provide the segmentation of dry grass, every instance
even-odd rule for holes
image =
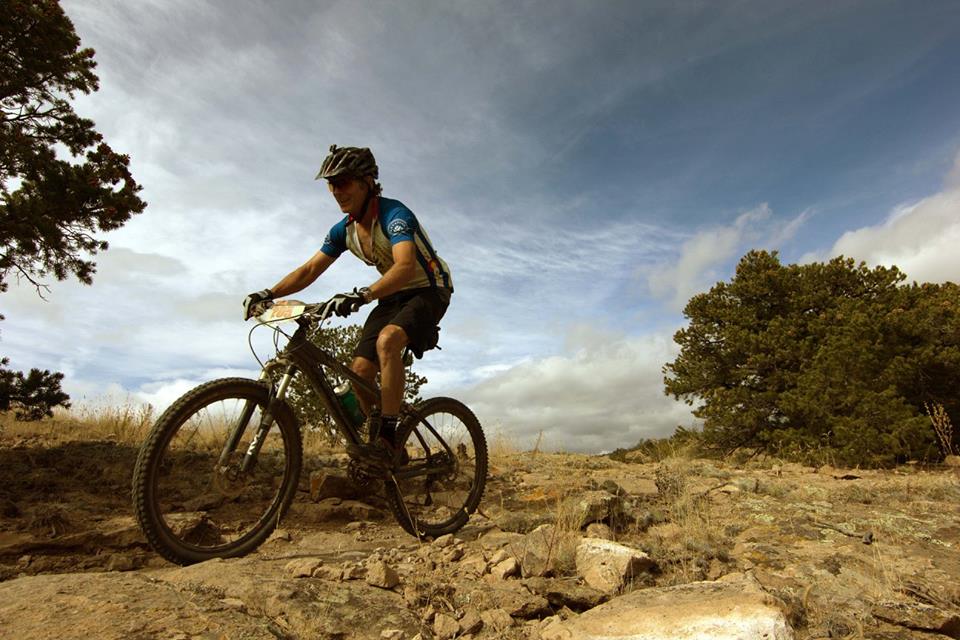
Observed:
[[[684,458],[668,458],[660,463],[655,471],[655,482],[666,513],[666,523],[650,528],[645,541],[649,553],[662,563],[664,571],[664,583],[670,585],[681,584],[704,579],[714,561],[724,563],[729,560],[729,548],[733,545],[720,520],[713,512],[713,507],[709,496],[693,487],[692,477],[700,475],[712,475],[713,469]]]
[[[942,453],[946,456],[951,455],[960,455],[960,451],[953,445],[953,426],[951,421],[943,406],[937,403],[933,404],[932,407],[924,403],[924,406],[931,421],[932,426],[938,438]]]
[[[139,445],[147,435],[156,417],[152,405],[126,403],[121,405],[82,405],[66,410],[56,411],[53,417],[31,422],[16,421],[12,412],[7,412],[0,415],[0,437],[12,438],[42,435],[55,441],[92,440],[110,440],[120,444]]]

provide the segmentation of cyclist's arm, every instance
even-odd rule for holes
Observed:
[[[314,282],[336,259],[320,250],[305,263],[287,275],[270,289],[275,299],[300,291]]]
[[[398,291],[412,279],[416,271],[416,244],[412,241],[402,241],[392,246],[392,255],[394,263],[383,276],[369,287],[374,299],[382,298]]]

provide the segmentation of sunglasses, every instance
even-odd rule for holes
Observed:
[[[356,179],[351,176],[337,176],[328,179],[328,185],[331,189],[338,188],[342,188],[347,186]]]

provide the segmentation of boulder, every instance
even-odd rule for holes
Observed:
[[[524,577],[549,575],[556,569],[561,540],[561,532],[552,525],[541,525],[525,536],[522,544],[518,545],[521,551],[520,558],[520,563]]]
[[[586,491],[578,496],[569,498],[564,502],[561,511],[569,515],[575,528],[580,529],[593,522],[614,522],[621,518],[624,510],[623,499],[619,496],[602,490]]]
[[[542,640],[572,640],[578,638],[597,640],[630,638],[636,640],[791,640],[795,635],[787,620],[783,603],[763,590],[755,580],[738,573],[715,582],[697,582],[672,587],[637,590],[608,602],[569,620],[553,622],[540,632]]]
[[[597,538],[586,538],[581,540],[576,551],[576,564],[578,572],[591,587],[606,593],[614,593],[620,590],[630,581],[642,573],[656,570],[656,563],[644,552],[608,540]]]

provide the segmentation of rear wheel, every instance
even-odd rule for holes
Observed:
[[[274,421],[251,470],[242,473],[240,464],[256,432],[269,399],[269,389],[266,384],[242,378],[227,378],[203,384],[181,397],[160,417],[140,451],[133,478],[133,500],[136,516],[150,544],[166,559],[179,564],[189,564],[217,557],[241,556],[252,551],[268,537],[289,506],[296,492],[302,461],[301,435],[295,417],[285,403],[275,403]],[[241,422],[242,432],[236,447],[223,466],[219,460],[229,435]]]
[[[469,517],[478,507],[484,490],[487,472],[487,446],[480,423],[467,406],[453,398],[431,398],[413,407],[419,419],[407,419],[400,436],[410,460],[385,481],[388,503],[402,529],[417,537],[428,536],[434,537],[457,531],[465,525]]]

